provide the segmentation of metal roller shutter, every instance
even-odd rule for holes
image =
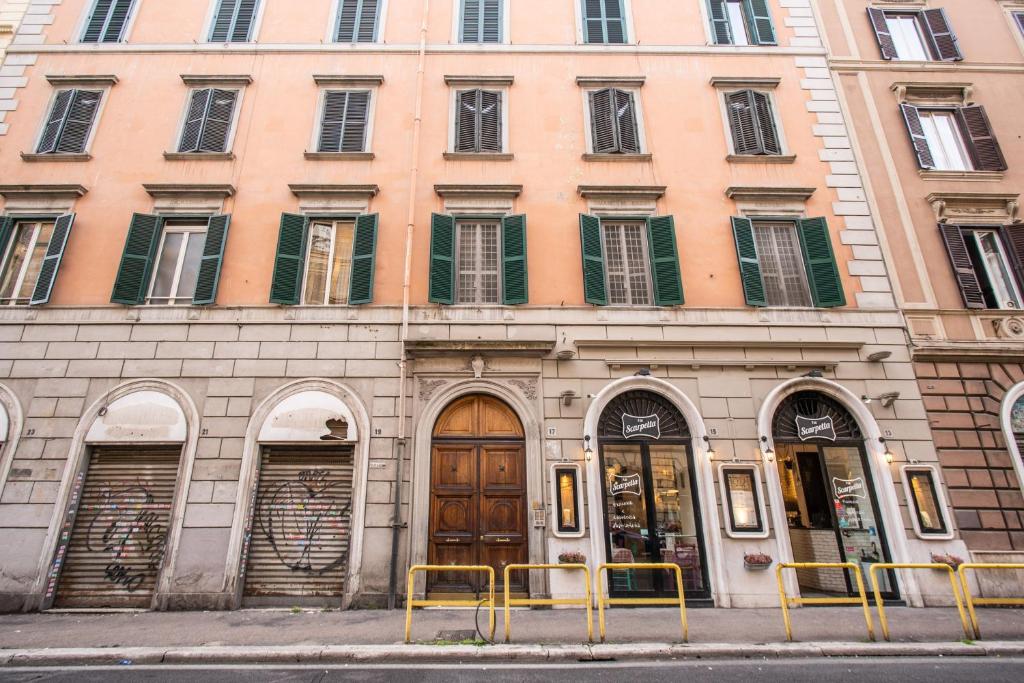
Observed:
[[[149,608],[163,559],[177,477],[180,454],[179,448],[115,449],[97,448],[92,453],[84,481],[72,497],[78,501],[77,508],[73,506],[58,548],[54,571],[59,573],[55,602],[56,607],[118,607]],[[70,537],[66,536],[68,526],[71,530]]]
[[[264,448],[247,541],[244,584],[245,605],[339,604],[343,594],[349,547],[353,474],[353,448],[343,447],[300,450]]]

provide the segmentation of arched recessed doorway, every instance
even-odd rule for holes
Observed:
[[[432,435],[429,528],[429,563],[436,565],[488,565],[494,568],[498,585],[503,588],[503,569],[508,564],[528,562],[525,443],[522,423],[511,408],[500,400],[484,395],[474,394],[457,399],[445,409],[436,421]],[[427,592],[434,598],[445,594],[487,592],[486,578],[480,573],[453,572],[428,574]],[[512,575],[511,592],[518,594],[528,594],[528,577],[524,571]]]
[[[870,564],[892,561],[872,474],[867,461],[862,430],[853,415],[835,399],[816,391],[799,391],[784,399],[773,417],[772,431],[789,535],[795,562],[851,562],[859,564],[867,583]],[[849,571],[840,569],[803,569],[796,572],[801,594],[853,595],[857,586]],[[898,599],[898,590],[894,575],[890,570],[880,576],[883,598]]]
[[[705,600],[710,598],[707,561],[701,520],[697,473],[691,450],[691,434],[685,418],[669,400],[652,392],[636,390],[623,392],[610,401],[601,415],[597,430],[601,470],[604,474],[603,499],[608,562],[677,563],[682,569],[685,595],[688,600]],[[673,596],[677,594],[672,572],[622,570],[612,572],[609,590],[612,596],[647,597]]]

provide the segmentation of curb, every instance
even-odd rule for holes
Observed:
[[[662,659],[781,659],[854,657],[1019,657],[1024,656],[1024,642],[950,643],[857,643],[809,642],[778,644],[673,644],[665,643],[552,645],[436,646],[432,645],[242,646],[83,648],[0,649],[0,667],[50,667],[80,665],[114,665],[237,664],[250,663],[303,664],[427,662],[547,662],[652,661]]]

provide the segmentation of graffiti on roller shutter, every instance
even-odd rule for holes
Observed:
[[[292,570],[321,574],[331,570],[346,562],[344,554],[331,558],[316,552],[317,548],[346,533],[346,517],[350,507],[341,482],[329,480],[330,470],[317,468],[300,471],[297,480],[285,482],[270,490],[257,505],[259,512],[259,525],[279,560]]]
[[[106,485],[101,491],[96,513],[87,529],[86,546],[89,551],[108,553],[111,560],[105,568],[105,578],[113,584],[122,586],[129,592],[134,592],[145,581],[146,577],[156,573],[162,560],[166,539],[166,526],[159,521],[157,509],[166,508],[166,504],[157,503],[147,484],[118,484]]]

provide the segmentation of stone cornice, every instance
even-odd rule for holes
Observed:
[[[82,86],[89,87],[109,87],[117,84],[120,81],[116,75],[108,74],[47,74],[46,78],[49,83],[56,87]]]
[[[333,74],[314,74],[313,78],[317,85],[326,86],[353,87],[375,87],[383,84],[384,80],[384,75],[355,75]]]
[[[235,187],[229,184],[184,184],[144,183],[143,187],[149,195],[155,198],[170,198],[193,197],[219,198],[223,199],[234,195]]]
[[[248,85],[252,83],[253,79],[251,75],[243,74],[181,74],[181,79],[186,85],[194,87],[206,87],[215,85],[222,86],[231,86],[240,87]]]
[[[613,87],[636,88],[643,86],[646,80],[646,76],[576,76],[576,84],[580,87],[588,88],[593,87],[602,88]]]
[[[437,195],[442,197],[465,196],[515,198],[521,194],[523,186],[518,184],[498,185],[468,184],[435,184],[434,189]]]
[[[667,186],[641,185],[579,185],[577,189],[580,196],[585,198],[622,199],[638,199],[655,200],[664,196]]]
[[[710,80],[710,84],[716,88],[762,89],[775,89],[781,82],[781,78],[775,77],[723,77],[713,76]]]
[[[88,192],[87,188],[79,184],[51,184],[23,185],[0,185],[0,195],[9,200],[13,198],[31,198],[66,197],[79,198]]]
[[[417,340],[413,339],[406,342],[406,349],[410,357],[450,356],[454,354],[477,355],[497,354],[503,357],[515,356],[540,357],[548,355],[554,348],[555,344],[554,340],[461,340],[457,339],[445,340]]]
[[[986,224],[1005,224],[1018,222],[1019,194],[1015,193],[951,192],[937,192],[929,194],[926,198],[933,210],[937,221],[941,223],[950,222],[968,224],[974,222],[982,222]]]
[[[379,186],[375,184],[289,184],[289,188],[295,196],[301,198],[305,197],[360,198],[370,198],[376,196],[379,192]]]
[[[445,75],[444,80],[445,84],[451,86],[511,86],[514,81],[514,77],[510,75]]]
[[[764,201],[795,200],[806,201],[815,193],[815,187],[778,187],[756,186],[731,186],[726,189],[725,193],[728,198],[740,201]]]

